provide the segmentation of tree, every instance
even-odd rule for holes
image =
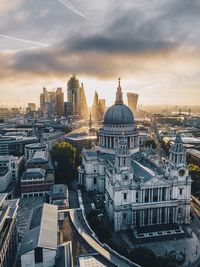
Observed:
[[[105,223],[103,220],[98,217],[98,212],[94,210],[94,212],[92,209],[88,215],[88,221],[90,225],[90,226],[96,234],[101,242],[107,242],[112,236],[112,234],[109,228]]]
[[[143,267],[150,267],[157,266],[156,263],[156,257],[153,251],[145,247],[136,247],[135,249],[134,247],[130,254],[130,257],[131,261],[132,261]]]
[[[191,164],[189,164],[189,172],[193,181],[192,183],[192,187],[191,188],[192,194],[196,194],[196,193],[200,192],[200,169],[197,165]]]
[[[68,183],[73,180],[76,176],[77,175],[76,170],[76,161],[75,163],[76,157],[76,149],[70,144],[66,142],[59,142],[53,146],[51,153],[51,156],[54,163],[55,168],[56,180],[57,183],[64,183],[64,184]]]

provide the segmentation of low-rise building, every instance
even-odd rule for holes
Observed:
[[[30,226],[23,238],[21,246],[19,251],[19,255],[21,259],[21,267],[51,267],[55,266],[56,255],[58,244],[57,230],[58,226],[58,218],[57,207],[53,205],[45,204],[33,210]]]
[[[69,207],[69,198],[68,189],[67,185],[61,184],[56,184],[52,186],[51,191],[49,195],[51,205],[52,204],[57,205],[59,209],[68,209]]]
[[[38,143],[38,138],[34,136],[30,137],[18,136],[0,136],[0,155],[4,155],[22,156],[24,155],[25,147],[27,144]]]
[[[7,194],[0,194],[0,266],[5,267],[11,267],[15,266],[18,244],[18,236],[16,219],[19,199],[11,200],[6,200],[7,196]]]
[[[188,149],[187,152],[187,162],[191,164],[198,165],[196,166],[200,167],[200,151],[195,149]]]
[[[47,144],[37,143],[33,143],[35,144],[30,144],[25,146],[25,159],[27,160],[33,157],[34,153],[37,151],[48,151],[48,146]]]
[[[42,168],[28,168],[24,173],[21,178],[21,193],[22,197],[30,197],[45,196],[50,191],[51,187],[54,183],[54,176],[48,173],[48,171]]]

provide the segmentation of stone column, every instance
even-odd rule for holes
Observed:
[[[167,223],[169,223],[169,219],[170,209],[168,206],[167,213]]]
[[[142,194],[143,198],[142,199],[142,203],[146,202],[145,201],[145,189],[141,191],[144,193]]]
[[[158,209],[160,210],[159,222],[161,225],[162,217],[162,208]]]
[[[140,210],[140,226],[143,226],[143,217],[142,212],[144,211]]]
[[[156,224],[159,224],[159,208],[157,208],[157,217]]]
[[[151,202],[151,189],[149,189],[148,196],[148,202]]]
[[[161,190],[160,195],[160,201],[162,201],[162,188],[159,190]]]

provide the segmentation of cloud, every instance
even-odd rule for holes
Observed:
[[[188,88],[198,88],[200,81],[198,74],[200,70],[199,64],[200,56],[199,50],[200,42],[199,30],[200,26],[199,13],[200,9],[199,0],[154,0],[150,1],[138,0],[132,1],[116,0],[87,0],[83,1],[77,0],[72,1],[56,0],[43,1],[37,0],[24,1],[15,13],[11,7],[7,10],[13,19],[9,20],[1,32],[4,36],[8,36],[7,42],[15,41],[19,43],[23,41],[27,41],[27,46],[38,45],[38,49],[34,50],[19,51],[14,53],[0,53],[0,75],[1,79],[9,81],[13,79],[32,83],[52,78],[56,80],[74,72],[82,76],[95,77],[102,79],[112,79],[119,76],[129,79],[145,81],[141,88],[148,90],[153,86],[155,90],[169,86],[169,90]],[[32,40],[39,40],[39,42],[28,43]],[[23,40],[17,37],[23,35]],[[50,43],[50,47],[45,46]]]

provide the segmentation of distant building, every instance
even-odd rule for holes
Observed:
[[[67,84],[67,90],[68,102],[71,102],[72,104],[72,109],[73,115],[79,115],[80,107],[79,103],[80,103],[79,97],[79,93],[80,87],[79,81],[74,74],[69,80]]]
[[[66,141],[79,150],[79,151],[83,149],[83,147],[87,148],[91,148],[92,143],[97,141],[97,130],[93,129],[92,130],[89,128],[85,126],[82,127],[71,132],[65,137],[65,141]]]
[[[98,93],[95,91],[93,103],[92,108],[92,119],[97,122],[103,120],[103,117],[106,110],[105,99],[99,99]]]
[[[25,150],[25,146],[28,144],[38,143],[38,138],[34,136],[30,137],[18,136],[0,136],[0,155],[7,155],[20,156],[24,155]]]
[[[40,110],[49,117],[50,117],[55,114],[56,104],[56,93],[53,91],[49,91],[49,93],[45,87],[43,88],[43,92],[40,96]]]
[[[28,168],[24,173],[21,178],[21,196],[24,197],[33,197],[44,196],[49,193],[50,189],[54,182],[54,180],[52,180],[52,177],[48,177],[47,172],[45,169],[39,168]]]
[[[34,103],[28,103],[28,108],[30,108],[30,111],[36,111],[36,104]]]
[[[11,181],[18,181],[24,169],[25,160],[23,156],[17,157],[15,157],[11,155],[9,157],[9,155],[7,156],[0,156],[0,168],[4,168],[4,167],[8,168],[8,170],[11,176]]]
[[[53,205],[46,204],[33,210],[32,217],[30,222],[30,226],[23,239],[22,238],[22,243],[19,251],[19,255],[21,259],[21,267],[54,267],[55,265],[57,246],[58,248],[58,236],[57,232],[58,226],[58,218],[57,207]]]
[[[62,116],[63,114],[64,116],[64,93],[62,92],[62,88],[57,88],[56,93],[56,115]]]
[[[128,105],[128,107],[132,110],[130,111],[135,112],[137,108],[138,99],[139,95],[135,93],[127,93]]]
[[[73,106],[72,102],[64,102],[64,115],[67,117],[73,114]]]
[[[57,205],[59,209],[68,209],[69,207],[69,198],[68,189],[67,185],[61,184],[56,184],[52,186],[50,194],[49,193],[50,204]]]
[[[17,253],[18,245],[18,239],[17,220],[16,221],[18,205],[19,200],[18,199],[12,200],[6,200],[7,196],[7,194],[0,194],[0,208],[1,212],[0,229],[0,266],[5,267],[11,267],[15,266],[15,262]]]
[[[45,196],[50,191],[51,187],[54,183],[54,169],[49,159],[49,156],[47,151],[36,151],[32,157],[27,160],[25,167],[26,171],[23,174],[21,178],[21,193],[22,197],[43,196]]]
[[[38,151],[48,151],[48,146],[47,144],[39,143],[33,143],[35,144],[30,144],[25,146],[25,157],[26,161],[31,158],[32,158],[35,152]]]
[[[88,109],[87,102],[84,89],[83,83],[81,83],[81,87],[79,81],[74,74],[69,80],[67,86],[68,103],[71,103],[72,107],[72,115],[78,115],[82,117],[83,118],[87,118],[88,116]]]
[[[188,149],[187,152],[187,163],[197,165],[199,168],[200,166],[200,151],[195,149]]]
[[[85,119],[87,119],[89,114],[88,113],[88,107],[86,98],[83,84],[82,82],[80,89],[80,107],[79,105],[80,112],[80,116]]]

